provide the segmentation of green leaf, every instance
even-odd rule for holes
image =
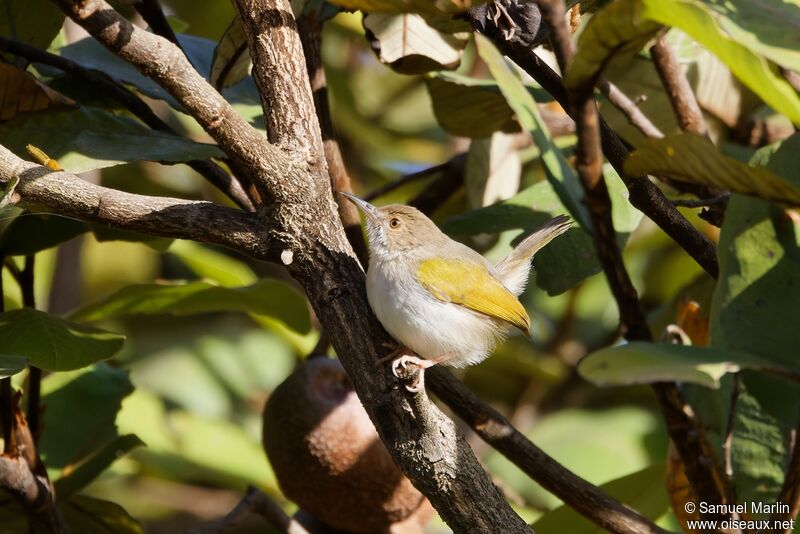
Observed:
[[[119,505],[115,503],[87,496],[80,495],[74,497],[59,507],[66,522],[71,528],[73,532],[79,532],[83,534],[144,534],[142,526]]]
[[[87,224],[82,221],[55,214],[23,213],[4,229],[0,229],[0,251],[7,256],[33,254],[60,244],[86,232],[88,228]]]
[[[487,64],[499,87],[523,128],[529,131],[540,150],[547,177],[564,205],[568,210],[571,216],[587,229],[591,229],[590,217],[581,202],[583,191],[578,178],[566,161],[563,155],[550,138],[546,126],[541,118],[534,98],[525,88],[518,76],[510,69],[508,64],[490,40],[477,33],[475,37],[479,54]]]
[[[115,420],[123,399],[133,391],[133,386],[126,372],[99,363],[94,367],[67,373],[57,373],[47,376],[42,383],[42,401],[46,408],[43,412],[43,425],[46,430],[41,436],[40,451],[52,477],[61,469],[78,465],[118,437]]]
[[[779,208],[763,200],[733,195],[727,208],[718,246],[720,274],[712,302],[710,329],[712,347],[729,350],[746,351],[795,370],[800,368],[796,352],[797,330],[785,325],[800,299],[800,225]],[[792,435],[800,408],[800,385],[784,379],[743,371],[733,424],[734,431],[731,451],[737,498],[773,503],[781,486],[790,455]],[[797,139],[792,138],[760,151],[751,160],[789,179],[795,175]],[[728,416],[723,412],[715,423],[716,428],[722,428]],[[723,398],[719,404],[727,406]]]
[[[670,503],[664,482],[665,474],[665,466],[661,464],[656,464],[629,475],[608,482],[600,486],[604,492],[637,511],[644,516],[654,521],[669,513]],[[543,534],[568,532],[586,534],[601,534],[607,531],[588,520],[568,505],[563,505],[545,514],[532,525],[536,532]]]
[[[5,353],[28,358],[30,364],[51,371],[65,371],[78,369],[112,356],[123,346],[124,336],[84,325],[68,322],[60,318],[41,311],[26,308],[0,313],[0,345]]]
[[[542,417],[531,430],[525,432],[526,436],[568,469],[593,484],[599,485],[637,472],[663,460],[666,454],[667,440],[661,419],[650,411],[637,406],[618,406],[610,409],[581,409],[567,408]],[[492,473],[515,490],[529,503],[541,509],[549,509],[561,503],[557,498],[542,488],[497,451],[492,451],[486,458],[486,464]],[[583,532],[583,530],[564,530],[544,531],[536,529],[540,533]]]
[[[65,473],[55,482],[56,492],[60,501],[67,500],[87,486],[115,461],[134,448],[145,444],[135,435],[128,434],[118,437],[93,453],[82,462]]]
[[[692,134],[680,134],[666,137],[662,139],[648,139],[625,161],[625,171],[632,175],[657,174],[685,182],[698,183],[779,202],[800,205],[800,182],[796,175],[791,177],[780,177],[766,169],[745,164],[722,154],[707,138]]]
[[[212,85],[219,90],[236,84],[250,75],[252,64],[242,23],[239,17],[235,16],[217,45],[214,49],[209,80]]]
[[[58,7],[48,0],[0,0],[0,35],[9,38],[26,43],[40,49],[47,49],[60,30],[65,18],[64,14]],[[11,55],[16,65],[25,66],[27,62]]]
[[[16,356],[0,354],[0,378],[4,378],[12,376],[20,372],[26,368],[28,364],[27,358]]]
[[[246,312],[273,317],[297,332],[304,333],[310,330],[311,325],[305,300],[301,294],[284,283],[273,279],[263,279],[249,286],[233,288],[215,286],[207,282],[199,281],[184,283],[128,285],[98,303],[89,305],[73,313],[72,318],[84,321],[95,321],[117,316],[163,314],[187,315],[201,313],[229,311]]]
[[[223,287],[234,287],[253,284],[257,281],[257,277],[251,268],[245,263],[223,252],[195,242],[186,240],[176,240],[171,245],[168,252],[176,256],[199,277],[212,280]]]
[[[786,115],[794,124],[800,124],[800,98],[790,84],[781,77],[776,68],[763,57],[751,51],[747,45],[737,42],[735,35],[731,35],[718,23],[719,13],[715,13],[696,0],[641,0],[641,17],[681,29],[720,58],[740,80],[775,110]],[[776,33],[771,31],[770,38]]]
[[[512,245],[518,243],[528,234],[556,215],[568,213],[550,182],[543,181],[525,189],[509,200],[452,217],[442,224],[442,230],[453,236],[463,236],[514,231]],[[562,293],[586,278],[601,271],[591,237],[581,227],[576,227],[552,242],[533,257],[533,264],[537,286],[545,290],[551,295]],[[604,172],[612,203],[612,214],[619,244],[624,245],[629,233],[638,226],[642,214],[630,205],[627,199],[627,189],[610,166],[605,166]],[[501,257],[511,251],[509,247],[501,251]]]
[[[463,137],[482,138],[489,136],[496,131],[511,133],[521,130],[519,124],[515,119],[512,110],[494,82],[475,79],[452,73],[440,72],[424,79],[431,98],[434,114],[439,125],[450,134]]]
[[[517,193],[519,189],[522,169],[521,159],[512,136],[496,131],[490,138],[472,139],[467,154],[464,175],[465,188],[469,202],[472,207],[481,207],[510,198]]]
[[[370,13],[364,17],[363,24],[368,33],[373,49],[381,62],[402,74],[421,74],[432,71],[456,69],[460,63],[461,54],[466,42],[466,38],[440,32],[428,25],[424,18],[415,14],[396,14]]]
[[[5,146],[19,155],[24,155],[26,144],[34,144],[46,152],[50,157],[59,161],[63,168],[71,172],[79,173],[134,161],[146,160],[172,163],[223,156],[221,150],[215,145],[200,143],[179,136],[153,130],[135,120],[98,109],[85,106],[77,109],[62,109],[22,114],[0,125],[0,136]]]
[[[766,57],[778,64],[800,73],[800,8],[796,0],[777,2],[770,0],[703,0],[703,4],[711,11],[717,24],[729,37],[746,48]]]
[[[165,101],[176,110],[182,111],[183,107],[168,93],[156,83],[139,73],[135,68],[106,49],[94,39],[86,38],[59,49],[59,54],[73,60],[86,67],[102,71],[117,81],[134,86],[147,96]],[[263,121],[259,95],[252,77],[247,77],[239,83],[222,91],[223,95],[243,117],[255,125],[263,128]],[[211,69],[212,59],[216,43],[210,40],[190,35],[178,35],[178,39],[188,58],[201,75],[208,79]]]
[[[748,353],[706,347],[677,345],[662,343],[633,342],[624,345],[598,350],[585,357],[578,366],[578,371],[582,377],[598,386],[614,386],[663,382],[689,382],[712,388],[720,388],[720,378],[728,373],[735,373],[745,368],[761,369],[777,367],[772,362]]]
[[[639,4],[637,0],[618,0],[607,5],[591,17],[579,37],[577,50],[567,71],[564,81],[567,88],[576,88],[586,84],[595,79],[611,62],[627,60],[642,49],[662,29],[661,25],[642,19],[638,16]]]

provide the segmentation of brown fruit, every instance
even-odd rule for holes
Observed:
[[[387,531],[392,524],[405,519],[426,503],[424,498],[399,471],[380,440],[338,360],[315,356],[302,364],[271,394],[264,411],[263,443],[283,493],[304,510],[331,527],[354,532],[372,532]]]

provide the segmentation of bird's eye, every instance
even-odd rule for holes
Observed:
[[[389,222],[389,226],[394,229],[398,228],[400,226],[401,222],[398,218],[392,218]]]

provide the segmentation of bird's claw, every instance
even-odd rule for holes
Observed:
[[[407,390],[412,393],[418,393],[424,389],[424,371],[429,365],[429,361],[414,356],[404,355],[397,358],[392,361],[392,371],[395,377],[404,383]]]

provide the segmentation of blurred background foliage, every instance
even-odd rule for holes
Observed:
[[[52,215],[18,215],[6,210],[0,228],[5,253],[22,269],[24,254],[36,251],[35,292],[38,308],[127,336],[124,348],[109,361],[74,371],[49,374],[43,382],[45,432],[40,446],[51,477],[59,481],[59,496],[76,493],[117,503],[150,532],[170,532],[225,515],[239,500],[248,484],[256,485],[292,512],[295,506],[283,498],[260,444],[262,406],[270,393],[316,345],[320,334],[292,281],[277,267],[249,261],[210,246],[117,234]],[[547,179],[543,153],[514,120],[525,110],[508,104],[492,78],[491,64],[469,41],[454,74],[400,75],[379,61],[366,40],[360,13],[340,13],[325,25],[323,54],[336,131],[357,193],[365,195],[404,175],[433,167],[466,150],[466,187],[458,188],[433,214],[442,228],[494,259],[502,257],[522,232],[565,210],[562,196]],[[540,447],[582,477],[607,489],[667,527],[678,529],[664,484],[668,439],[651,390],[645,386],[598,388],[578,376],[579,359],[618,340],[616,307],[585,234],[545,249],[536,259],[536,276],[522,299],[533,320],[533,341],[513,336],[483,363],[460,373],[468,386],[501,410]],[[46,66],[34,68],[41,80],[83,106],[23,113],[0,125],[0,142],[21,154],[30,142],[88,180],[131,192],[230,202],[189,168],[169,162],[220,156],[208,137],[168,96],[67,23],[49,47],[61,55],[107,72],[138,90],[165,121],[194,141],[152,132],[95,88]],[[657,334],[679,316],[682,299],[693,298],[708,316],[712,283],[686,254],[627,202],[625,189],[611,167],[603,169],[612,194],[615,221],[627,265]],[[792,134],[792,125],[736,80],[718,58],[686,34],[673,29],[668,35],[705,110],[713,139],[723,152],[746,163],[758,148]],[[589,531],[567,510],[557,509],[561,502],[473,436],[472,445],[516,508],[542,532]],[[215,46],[235,14],[229,1],[163,0],[162,4],[195,66],[208,74]],[[640,52],[605,72],[667,135],[680,131],[647,52]],[[532,81],[522,78],[538,105],[540,134],[569,160],[576,138],[568,127],[559,129],[565,115]],[[239,111],[263,128],[258,97],[249,78],[224,92]],[[407,202],[442,175],[433,171],[377,199],[375,203]],[[644,139],[612,105],[601,100],[603,116],[634,147]],[[450,134],[478,129],[470,102],[491,107],[476,122],[496,121],[476,142]],[[23,299],[9,269],[2,272],[6,310],[20,308]],[[155,281],[196,281],[161,299],[146,298]],[[714,240],[719,232],[688,208],[684,213]],[[477,102],[465,90],[482,92]],[[447,531],[439,521],[429,531]],[[25,372],[13,379],[22,388]],[[135,22],[135,12],[119,5]]]

